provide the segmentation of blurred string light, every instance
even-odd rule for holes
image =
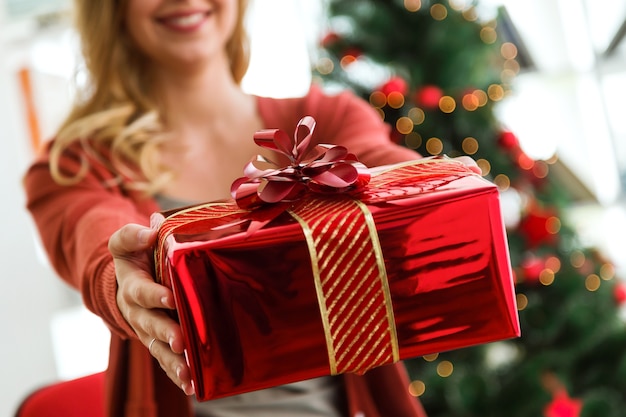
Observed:
[[[429,154],[434,155],[438,155],[442,152],[444,147],[443,144],[442,140],[436,137],[430,137],[426,142],[426,149]]]
[[[424,382],[420,380],[416,380],[414,381],[410,382],[408,390],[411,396],[418,397],[424,394],[426,390],[426,386]]]
[[[437,366],[437,374],[441,377],[447,378],[447,377],[451,376],[454,370],[454,366],[453,366],[452,362],[448,361],[449,360],[445,360],[440,362]]]
[[[454,98],[450,96],[444,96],[440,99],[439,104],[439,108],[442,112],[447,113],[453,113],[456,108],[456,102]]]
[[[596,291],[600,288],[601,282],[601,281],[598,275],[594,274],[591,274],[586,277],[585,282],[585,286],[587,290],[592,292]]]
[[[489,26],[485,26],[481,29],[480,33],[480,37],[483,42],[487,44],[492,44],[496,42],[497,38],[497,33],[495,29],[495,28]]]
[[[516,302],[518,311],[522,311],[525,310],[528,305],[528,298],[525,294],[521,293],[517,293],[516,296]]]
[[[448,378],[453,374],[454,370],[454,366],[452,362],[447,360],[443,360],[436,364],[436,371],[437,375],[443,378]],[[410,382],[408,389],[409,392],[412,396],[417,397],[422,396],[426,391],[427,387],[425,383],[421,380],[414,380]],[[430,362],[436,362],[440,356],[437,352],[433,354],[429,354],[422,357],[425,361]]]
[[[447,9],[444,5],[439,3],[436,3],[431,6],[430,11],[431,16],[437,21],[441,21],[447,18],[448,13]]]
[[[421,0],[404,0],[404,5],[407,10],[411,12],[416,12],[420,10],[422,6],[422,4]]]

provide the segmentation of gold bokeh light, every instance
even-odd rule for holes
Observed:
[[[412,107],[408,112],[408,117],[412,120],[415,125],[419,125],[423,123],[425,119],[425,113],[422,109],[417,107]]]
[[[408,11],[413,12],[417,12],[422,6],[421,0],[404,0],[404,6]]]
[[[479,101],[477,97],[473,94],[472,93],[468,93],[463,96],[462,100],[462,104],[464,108],[468,111],[474,111],[478,109],[479,105]]]
[[[439,107],[442,112],[447,113],[452,113],[456,108],[456,102],[453,97],[449,96],[443,96],[439,101]]]
[[[539,282],[545,286],[549,286],[550,285],[554,282],[555,276],[554,272],[547,268],[543,270],[542,270],[539,276]]]
[[[609,263],[604,263],[600,268],[600,277],[604,280],[610,280],[614,278],[615,276],[615,266]]]
[[[505,191],[509,189],[511,185],[511,181],[509,177],[507,175],[503,174],[499,174],[494,178],[494,182],[500,191]]]
[[[426,387],[424,382],[419,380],[414,380],[416,381],[412,381],[409,385],[408,390],[411,396],[418,397],[425,393]]]
[[[432,362],[436,360],[439,356],[439,353],[435,353],[433,354],[424,355],[423,358],[423,359],[428,362]]]
[[[396,91],[390,92],[387,97],[387,101],[390,107],[397,109],[401,108],[404,105],[405,101],[404,95],[399,92]]]
[[[411,149],[415,149],[419,148],[422,144],[422,137],[419,133],[415,132],[411,132],[405,136],[405,143],[407,147]]]
[[[516,74],[518,74],[521,70],[520,64],[515,60],[506,60],[503,65],[503,68],[507,70],[511,71]]]
[[[550,216],[546,221],[546,229],[548,233],[553,234],[558,234],[561,228],[561,222],[559,218],[554,216]]]
[[[385,94],[383,92],[379,91],[375,91],[370,94],[369,101],[372,106],[376,108],[380,108],[384,107],[387,103],[387,98]]]
[[[475,89],[472,94],[478,99],[478,103],[479,107],[481,107],[485,106],[488,102],[488,97],[487,93],[482,90],[478,89]]]
[[[341,58],[340,63],[341,66],[344,70],[348,68],[350,64],[354,63],[357,59],[355,56],[351,55],[346,55]]]
[[[499,101],[503,99],[505,94],[504,89],[501,85],[495,84],[491,84],[488,88],[487,94],[492,101]]]
[[[462,12],[462,16],[468,21],[473,22],[477,20],[478,18],[478,14],[475,8],[473,7],[472,7],[467,9]]]
[[[480,32],[480,37],[483,42],[487,44],[492,44],[496,42],[497,38],[497,33],[495,29],[491,27],[483,27]]]
[[[561,266],[561,261],[558,257],[554,256],[549,256],[545,261],[545,267],[551,270],[555,273],[559,273]]]
[[[570,258],[571,265],[575,267],[576,268],[581,268],[585,263],[586,259],[585,255],[582,251],[576,250],[571,253]]]
[[[441,21],[447,18],[448,12],[446,8],[443,4],[438,3],[431,5],[430,12],[431,16],[436,20]]]
[[[443,149],[443,142],[438,138],[434,137],[427,139],[426,145],[426,149],[429,154],[434,155],[438,155],[442,153]]]
[[[453,364],[449,361],[446,360],[441,362],[437,365],[437,374],[442,377],[449,377],[453,372],[454,368]]]
[[[600,287],[601,283],[601,280],[599,276],[595,274],[591,274],[586,277],[585,282],[585,288],[589,291],[593,292],[597,291]]]
[[[400,117],[396,122],[396,129],[402,134],[406,135],[412,132],[414,126],[412,120],[408,117]]]
[[[478,159],[476,162],[479,167],[481,170],[482,176],[488,176],[491,171],[491,166],[490,162],[485,159]]]
[[[500,50],[502,57],[506,59],[507,60],[512,60],[516,58],[518,53],[517,47],[513,43],[509,42],[504,42],[501,46]]]
[[[462,144],[462,148],[464,152],[468,155],[473,155],[477,152],[479,148],[479,144],[477,140],[475,138],[471,137],[467,137],[463,140]]]
[[[319,73],[323,75],[327,75],[331,73],[334,69],[334,64],[332,60],[326,57],[323,57],[318,60],[316,64],[316,69]]]

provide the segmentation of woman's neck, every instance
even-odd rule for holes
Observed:
[[[162,71],[156,75],[157,96],[160,102],[161,110],[169,129],[175,129],[191,125],[206,125],[221,121],[232,120],[235,116],[252,110],[250,106],[251,100],[233,79],[227,64],[207,65],[202,69],[180,73]]]

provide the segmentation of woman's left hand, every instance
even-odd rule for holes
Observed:
[[[192,395],[194,391],[189,370],[183,355],[183,340],[180,325],[170,317],[167,311],[175,309],[173,293],[170,289],[156,282],[152,274],[152,249],[155,242],[159,222],[162,221],[162,216],[153,215],[150,228],[136,224],[128,224],[114,232],[109,241],[109,250],[113,257],[118,285],[117,302],[120,312],[152,355],[159,361],[161,367],[173,382],[177,384],[187,395]]]

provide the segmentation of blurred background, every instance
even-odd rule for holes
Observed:
[[[377,108],[392,128],[392,138],[425,154],[470,154],[478,160],[485,176],[500,186],[516,279],[523,335],[519,342],[495,344],[479,351],[464,351],[446,359],[435,357],[411,364],[413,392],[422,398],[432,416],[485,416],[512,393],[537,393],[535,405],[548,417],[575,417],[579,415],[623,416],[625,397],[604,387],[612,380],[604,372],[626,372],[622,309],[626,296],[621,277],[626,277],[626,125],[623,102],[626,87],[626,4],[621,0],[536,0],[430,1],[408,0],[355,2],[287,0],[253,1],[248,23],[252,41],[252,62],[242,87],[252,94],[280,97],[303,95],[312,80],[332,89],[351,88]],[[21,177],[40,145],[51,137],[72,103],[74,88],[83,81],[76,37],[71,28],[71,0],[0,0],[0,126],[3,205],[0,258],[4,273],[0,302],[1,329],[6,338],[1,345],[0,416],[10,416],[25,395],[44,384],[104,370],[107,358],[107,333],[100,321],[82,308],[79,297],[56,277],[42,254],[33,225],[24,207]],[[572,414],[549,414],[557,395],[533,376],[551,374],[569,396],[582,398],[570,408]],[[600,360],[593,376],[578,372],[583,358],[588,364]],[[542,356],[538,352],[568,352],[568,361]],[[585,351],[570,349],[582,340],[589,342]],[[614,347],[610,354],[594,351],[598,345]],[[454,364],[454,372],[442,370],[441,364]],[[512,368],[525,371],[515,380]],[[500,390],[484,388],[491,384],[506,387]],[[469,363],[485,365],[472,371]],[[457,387],[472,385],[471,393]],[[579,306],[587,308],[581,319]]]

